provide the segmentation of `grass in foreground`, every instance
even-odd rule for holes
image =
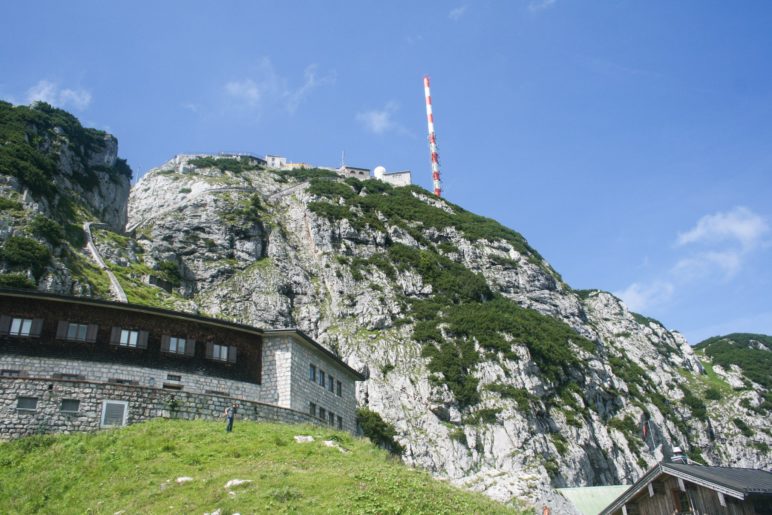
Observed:
[[[431,478],[427,473],[407,467],[366,440],[327,428],[237,421],[233,433],[225,434],[224,423],[204,421],[156,420],[119,429],[87,434],[33,436],[0,445],[0,513],[152,513],[202,513],[222,509],[221,513],[429,513],[433,514],[480,513],[516,513],[511,509],[477,494],[466,492]],[[227,490],[224,486],[232,478],[253,481]],[[312,435],[315,440],[309,443],[295,443],[294,435]],[[322,440],[334,440],[349,453],[325,446]],[[185,476],[193,478],[189,483],[177,484],[174,479]]]

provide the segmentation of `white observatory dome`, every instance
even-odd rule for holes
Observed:
[[[378,165],[374,170],[374,176],[379,179],[382,179],[386,172],[386,171],[385,167]]]

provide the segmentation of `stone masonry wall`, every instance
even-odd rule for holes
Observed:
[[[291,397],[292,402],[290,408],[297,411],[308,413],[310,402],[316,404],[317,409],[324,408],[326,412],[332,411],[336,416],[340,415],[343,420],[343,429],[352,432],[356,432],[356,423],[355,416],[356,410],[355,381],[351,374],[329,359],[313,351],[296,340],[289,338],[291,346],[291,367],[292,375],[290,383],[292,388]],[[322,387],[318,381],[312,382],[309,378],[309,364],[314,364],[317,369],[317,375],[322,369],[328,377],[331,373],[336,381],[340,380],[342,384],[342,396],[337,396],[337,384],[333,393],[326,386]]]
[[[100,428],[103,400],[128,401],[127,424],[135,423],[158,417],[166,417],[188,419],[222,419],[224,424],[223,412],[234,400],[227,397],[138,386],[96,383],[85,381],[55,380],[44,378],[18,378],[0,377],[0,439],[11,439],[33,434],[95,431]],[[321,424],[321,421],[303,413],[257,402],[239,400],[236,430],[240,419],[289,423],[308,423]],[[16,408],[19,396],[37,398],[37,405],[34,411]],[[77,412],[68,413],[61,410],[63,400],[79,400],[80,404]]]

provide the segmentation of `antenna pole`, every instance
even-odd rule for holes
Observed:
[[[431,158],[432,178],[433,182],[434,194],[440,198],[442,190],[441,187],[440,174],[439,159],[435,133],[430,90],[430,79],[428,75],[423,77],[426,103],[426,108],[428,128],[428,139]]]

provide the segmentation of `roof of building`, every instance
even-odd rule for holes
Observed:
[[[626,491],[599,513],[603,515],[613,513],[662,475],[670,475],[711,489],[726,495],[742,500],[749,495],[772,495],[772,472],[758,469],[706,466],[665,462],[659,464],[650,470]]]
[[[556,489],[583,515],[596,515],[605,507],[622,493],[629,488],[629,485],[612,485],[608,486],[577,487],[573,488],[560,488]]]
[[[99,306],[110,308],[158,315],[197,322],[255,334],[262,336],[290,336],[311,347],[332,360],[361,381],[367,378],[364,374],[352,368],[344,362],[336,355],[300,330],[295,328],[265,330],[247,325],[209,317],[149,306],[127,303],[123,303],[83,297],[68,296],[32,290],[25,290],[0,288],[0,296],[33,299],[38,298],[58,302]]]

